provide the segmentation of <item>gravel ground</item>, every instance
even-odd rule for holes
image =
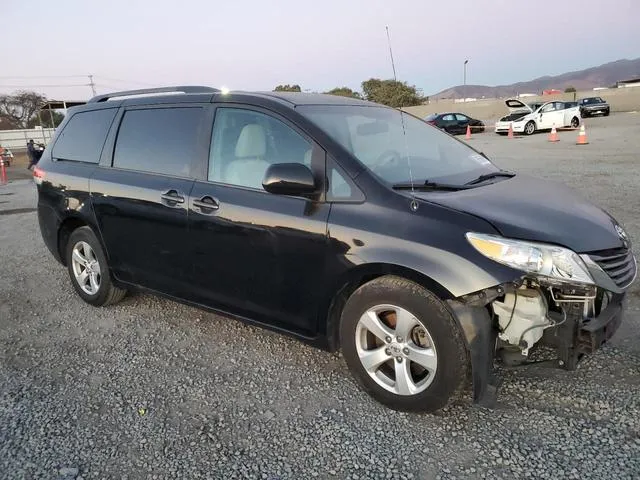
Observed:
[[[116,306],[98,310],[83,303],[73,291],[65,270],[53,260],[40,239],[35,212],[19,213],[19,208],[33,208],[33,184],[16,181],[0,191],[0,220],[0,478],[261,478],[268,479],[351,478],[453,478],[628,479],[640,477],[640,288],[632,287],[626,321],[613,342],[582,363],[574,373],[539,366],[500,371],[503,378],[497,409],[488,410],[459,405],[433,415],[402,414],[383,408],[357,389],[341,357],[305,346],[298,341],[176,303],[146,295],[132,295]],[[634,210],[640,205],[638,152],[640,114],[588,121],[589,146],[575,147],[575,132],[562,132],[559,144],[548,144],[544,135],[510,141],[489,133],[474,136],[472,141],[504,167],[562,181],[573,187],[589,186],[584,193],[619,217],[637,243],[640,239],[640,219]]]

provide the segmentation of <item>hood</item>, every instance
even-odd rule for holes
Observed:
[[[520,112],[532,113],[533,110],[526,104],[521,101],[517,99],[506,99],[505,103],[511,113]]]
[[[622,247],[626,246],[616,231],[616,222],[608,213],[583,199],[565,186],[549,181],[518,174],[513,178],[499,181],[476,188],[451,192],[426,191],[415,194],[430,202],[480,217],[491,223],[504,237],[555,244],[567,247],[578,253],[583,253]]]

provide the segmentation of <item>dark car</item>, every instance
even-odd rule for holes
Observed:
[[[38,216],[42,237],[54,257],[67,267],[74,288],[83,300],[95,306],[114,304],[132,289],[148,291],[292,335],[330,351],[341,349],[350,369],[364,391],[394,409],[432,411],[444,407],[472,382],[474,401],[489,406],[495,397],[494,355],[512,363],[526,363],[530,350],[545,343],[555,350],[559,367],[574,369],[579,358],[599,348],[619,326],[624,295],[636,275],[636,265],[626,233],[613,218],[560,185],[499,169],[483,154],[407,113],[368,102],[338,96],[298,93],[225,93],[205,87],[174,87],[103,95],[69,111],[33,173],[38,192]]]
[[[580,112],[582,117],[587,117],[595,115],[599,115],[608,116],[610,113],[610,105],[600,97],[590,97],[586,98],[580,99],[578,103],[580,108]]]
[[[484,132],[485,126],[483,122],[460,113],[437,113],[427,116],[424,120],[428,123],[437,127],[453,135],[465,134],[469,125],[471,128],[471,133]]]

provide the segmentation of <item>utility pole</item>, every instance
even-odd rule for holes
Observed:
[[[96,93],[95,84],[93,80],[93,75],[88,75],[88,77],[90,81],[89,86],[91,87],[93,96],[96,96]]]
[[[467,93],[466,88],[466,69],[469,61],[468,59],[464,61],[463,70],[463,101],[466,102]]]

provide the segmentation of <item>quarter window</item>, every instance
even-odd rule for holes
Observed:
[[[113,161],[113,167],[147,172],[186,177],[190,175],[191,160],[197,155],[198,145],[198,140],[204,112],[203,108],[160,108],[126,111],[121,122],[115,147]]]
[[[209,163],[208,180],[234,185],[262,189],[262,182],[269,165],[280,163],[301,163],[311,168],[312,144],[283,122],[271,116],[252,110],[228,108],[218,108],[215,117]]]
[[[69,120],[57,139],[52,151],[52,157],[56,159],[92,163],[99,163],[100,156],[108,131],[118,109],[109,108],[76,113]]]

